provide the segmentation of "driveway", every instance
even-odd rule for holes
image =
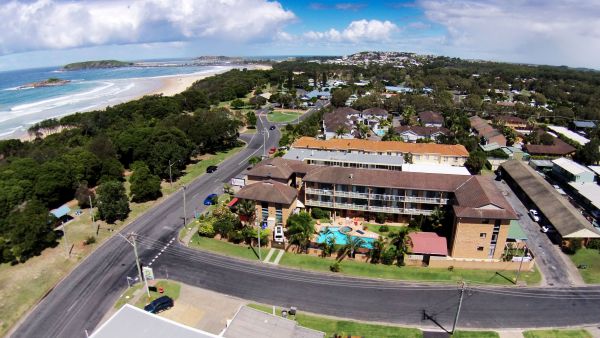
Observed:
[[[534,255],[538,266],[544,278],[543,282],[548,286],[564,286],[585,285],[579,273],[574,265],[571,261],[560,249],[557,245],[553,244],[547,235],[541,231],[540,225],[532,220],[528,214],[528,210],[505,182],[494,181],[503,193],[519,217],[519,221],[524,231],[528,238],[527,243]]]

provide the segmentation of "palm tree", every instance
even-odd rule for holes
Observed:
[[[314,224],[310,215],[306,212],[302,212],[294,215],[288,218],[287,225],[287,229],[289,237],[290,244],[297,244],[300,250],[306,251],[315,232]]]
[[[407,106],[404,110],[402,114],[403,118],[403,123],[406,125],[412,125],[413,119],[416,113],[414,107],[410,106]]]
[[[393,232],[389,234],[390,243],[396,247],[397,257],[397,265],[404,265],[404,256],[409,253],[410,253],[410,249],[412,244],[408,235],[410,229],[403,227],[397,232]]]
[[[255,205],[252,201],[244,199],[238,203],[238,215],[243,215],[247,219],[246,223],[251,225],[254,221],[256,214],[256,209]]]
[[[344,136],[343,135],[348,133],[348,130],[344,127],[343,126],[339,127],[335,132],[335,135],[338,137]]]
[[[371,263],[379,263],[379,262],[381,258],[381,254],[385,251],[386,246],[386,242],[384,238],[385,237],[379,236],[379,238],[373,242],[372,246],[371,255]]]
[[[338,262],[341,262],[346,255],[348,255],[352,258],[354,258],[356,250],[362,247],[365,243],[365,241],[360,237],[354,237],[348,234],[346,234],[346,243],[340,248],[339,253]]]
[[[360,123],[357,128],[359,138],[364,139],[366,139],[368,136],[370,130],[369,126],[363,123]]]

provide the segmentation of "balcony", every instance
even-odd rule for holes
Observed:
[[[336,209],[356,210],[361,211],[366,211],[368,210],[368,206],[366,205],[362,205],[346,203],[336,203],[335,206]]]
[[[401,214],[403,213],[403,209],[402,208],[392,207],[374,206],[370,206],[369,209],[369,211],[377,212],[390,213]]]
[[[432,214],[432,210],[416,209],[403,209],[403,213],[405,214],[414,215],[430,215]]]
[[[406,196],[405,199],[406,202],[428,203],[435,204],[445,204],[448,202],[448,198],[436,198],[426,197],[410,196]]]
[[[366,193],[352,192],[342,191],[336,191],[335,194],[336,197],[346,197],[355,198],[368,199],[370,194]]]
[[[305,202],[305,205],[307,205],[319,207],[329,207],[329,208],[333,207],[333,203],[331,202],[327,202],[315,200],[311,200],[307,199]]]
[[[332,196],[333,194],[333,190],[318,189],[312,188],[306,188],[305,190],[307,194],[311,194],[322,195]]]
[[[395,201],[399,201],[401,202],[405,200],[405,197],[402,195],[398,195],[380,194],[369,194],[369,198],[373,200]]]

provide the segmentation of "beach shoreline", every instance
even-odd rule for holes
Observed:
[[[253,70],[267,70],[273,68],[269,65],[251,64],[249,65],[238,65],[224,66],[223,68],[205,72],[154,77],[143,78],[142,80],[148,82],[158,81],[157,85],[152,86],[147,91],[136,94],[119,102],[111,104],[99,105],[87,110],[79,111],[75,111],[58,115],[54,118],[59,118],[81,112],[107,109],[107,107],[136,100],[149,95],[153,95],[174,96],[184,91],[193,85],[197,81],[226,72],[232,69],[240,69],[245,68]],[[18,139],[22,141],[33,141],[37,136],[31,135],[25,130],[20,130],[4,137],[0,137],[0,139]],[[46,133],[42,133],[40,137],[44,137],[61,131],[62,130]],[[131,82],[139,81],[141,79],[131,79]]]

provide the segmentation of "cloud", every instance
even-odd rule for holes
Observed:
[[[325,40],[333,42],[377,42],[390,40],[392,33],[399,30],[398,26],[389,21],[369,20],[362,19],[364,20],[353,21],[341,32],[333,28],[326,31],[311,31],[304,33],[304,37],[309,40]]]
[[[596,1],[576,2],[572,0],[541,0],[525,1],[485,0],[422,0],[419,4],[424,10],[425,16],[431,21],[445,27],[447,33],[441,47],[442,51],[450,51],[465,57],[482,58],[490,58],[510,61],[591,67],[600,68],[600,61],[597,57],[600,51],[600,2]]]
[[[295,14],[286,10],[277,2],[262,0],[124,0],[115,1],[102,0],[79,2],[55,0],[41,0],[25,1],[11,0],[0,7],[0,54],[7,54],[32,50],[73,48],[98,45],[144,43],[196,40],[201,39],[228,39],[235,42],[266,41],[277,36],[285,25],[295,20]]]
[[[416,30],[423,30],[427,29],[431,27],[431,25],[423,22],[421,21],[417,21],[415,22],[409,23],[407,26],[408,28]]]
[[[361,9],[367,7],[367,3],[340,3],[329,5],[330,4],[318,3],[311,3],[308,7],[314,10],[325,10],[329,9],[346,10],[356,11]]]

